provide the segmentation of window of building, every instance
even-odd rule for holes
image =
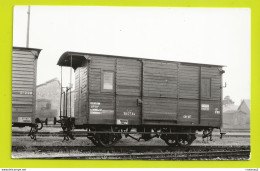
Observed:
[[[102,78],[102,90],[105,91],[113,91],[114,73],[110,71],[103,71]]]
[[[205,98],[210,98],[211,96],[211,79],[209,78],[202,78],[201,83],[201,96]]]

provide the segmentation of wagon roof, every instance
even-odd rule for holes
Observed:
[[[14,46],[13,49],[23,49],[27,50],[25,49],[30,50],[35,50],[40,52],[42,49],[34,48],[20,47],[18,47]]]
[[[40,53],[42,49],[34,48],[20,47],[18,47],[14,46],[13,49],[20,50],[33,50],[37,52],[37,55],[34,57],[38,58],[39,54]]]
[[[78,64],[83,60],[84,60],[88,59],[88,55],[98,56],[111,57],[121,58],[134,59],[147,60],[152,61],[165,62],[169,62],[185,64],[199,65],[208,66],[225,67],[224,65],[206,64],[199,63],[183,62],[177,61],[161,60],[145,58],[135,57],[124,56],[112,55],[100,54],[90,53],[76,52],[70,51],[66,51],[68,52],[64,52],[59,59],[57,65],[62,66],[71,66],[70,62],[70,57],[72,56],[72,66],[75,70],[77,64]]]

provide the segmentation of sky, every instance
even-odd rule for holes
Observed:
[[[227,83],[227,87],[223,89],[223,97],[229,95],[235,104],[239,105],[242,99],[250,99],[251,75],[251,13],[250,8],[185,8],[151,7],[99,7],[77,6],[31,6],[29,47],[42,49],[38,59],[37,84],[43,83],[51,79],[56,78],[60,79],[60,68],[56,65],[59,58],[64,52],[69,51],[103,54],[126,56],[175,61],[224,65],[225,74],[223,76],[223,84]],[[27,14],[28,6],[15,6],[13,20],[13,46],[26,47],[27,20]],[[64,74],[69,74],[69,69],[65,69]],[[68,84],[69,79],[63,78]]]

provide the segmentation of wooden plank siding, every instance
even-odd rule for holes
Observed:
[[[13,47],[12,70],[12,123],[19,123],[21,124],[34,123],[35,118],[36,104],[36,84],[37,64],[37,60],[40,50],[38,49],[23,48],[19,48]],[[23,118],[30,118],[24,120]]]
[[[141,99],[141,62],[138,60],[118,58],[116,61],[116,116],[116,124],[141,125],[141,105],[138,105],[137,99]]]
[[[144,95],[143,104],[143,124],[168,124],[177,123],[177,100],[176,100],[178,92],[177,91],[177,64],[175,63],[159,62],[144,61],[143,68],[143,97]]]
[[[207,100],[203,100],[202,99],[201,104],[209,104],[209,109],[207,110],[201,110],[201,122],[199,122],[203,125],[218,126],[222,122],[221,119],[221,111],[220,113],[221,107],[221,102],[216,100],[217,101]]]
[[[184,65],[180,65],[179,76],[179,96],[180,98],[189,99],[198,99],[199,97],[199,67],[197,66]]]
[[[86,60],[85,63],[81,65],[83,66],[77,68],[75,71],[75,86],[74,93],[75,91],[74,108],[75,122],[78,126],[87,122],[88,103],[88,65]]]
[[[118,59],[117,62],[116,81],[116,92],[118,95],[122,95],[135,96],[140,97],[141,95],[141,65],[140,61],[135,60],[123,59]]]
[[[88,85],[88,77],[87,79],[88,73],[87,62],[85,63],[84,63],[80,70],[80,74],[81,78],[80,83],[80,101],[79,105],[80,111],[80,117],[79,115],[80,120],[82,123],[86,123],[87,119],[86,112],[87,114],[88,104],[88,90],[87,92],[88,88],[87,89]]]
[[[128,125],[140,125],[141,123],[141,106],[138,106],[137,101],[137,97],[127,95],[127,96],[118,95],[116,99],[116,123],[119,124],[125,124],[126,121]]]
[[[211,84],[210,85],[210,96],[208,97],[203,97],[202,95],[201,106],[201,120],[200,124],[214,126],[218,126],[222,124],[221,115],[222,113],[221,108],[222,110],[221,97],[221,92],[222,94],[221,85],[221,76],[218,68],[214,67],[207,67],[203,66],[205,67],[201,67],[201,78],[204,79],[210,79]],[[209,108],[207,109],[203,109],[203,105],[206,105],[204,104],[209,105]]]
[[[178,122],[178,124],[196,125],[200,124],[199,123],[199,100],[195,99],[180,99],[179,104]]]
[[[79,108],[80,98],[80,71],[81,67],[80,67],[76,69],[75,72],[75,86],[74,91],[75,95],[74,104],[74,111],[75,123],[76,125],[80,125],[84,123],[81,122],[80,113],[81,113]]]
[[[92,56],[90,61],[89,68],[89,110],[88,115],[89,113],[88,119],[89,117],[88,123],[93,124],[114,124],[115,122],[115,96],[114,91],[115,87],[113,84],[113,89],[111,92],[107,92],[102,90],[102,75],[104,71],[109,71],[114,73],[115,71],[115,58],[111,58],[103,56],[102,57],[98,56]]]
[[[128,58],[112,56],[87,54],[89,67],[78,67],[75,72],[75,91],[76,95],[75,106],[75,115],[77,124],[116,124],[121,125],[125,124],[130,125],[180,125],[203,126],[210,126],[219,127],[221,124],[221,95],[222,91],[221,86],[222,76],[220,71],[222,66],[215,66],[177,62],[160,61],[136,58]],[[109,71],[110,79],[109,85],[112,78],[112,90],[104,90],[104,73]],[[77,123],[77,116],[79,121]]]
[[[166,98],[154,97],[144,97],[143,102],[143,123],[146,124],[155,124],[153,123],[160,124],[166,124],[172,123],[170,124],[177,123],[177,100],[175,99]]]
[[[105,94],[90,94],[89,100],[90,102],[89,122],[91,124],[115,124],[115,102],[115,98],[113,95]]]
[[[201,70],[201,77],[204,78],[210,78],[211,80],[211,94],[209,98],[207,99],[214,100],[219,100],[221,96],[221,75],[219,74],[219,70],[215,67],[202,67]]]

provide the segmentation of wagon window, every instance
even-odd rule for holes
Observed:
[[[110,71],[103,71],[102,78],[102,90],[105,91],[112,91],[113,89],[113,83],[114,77],[114,73]]]
[[[211,96],[211,79],[209,78],[202,78],[201,83],[201,96],[205,98],[210,98]]]

